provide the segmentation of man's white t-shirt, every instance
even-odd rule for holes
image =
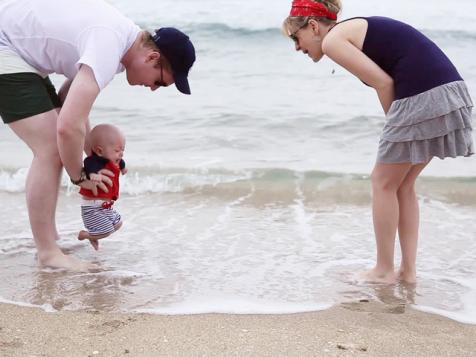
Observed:
[[[77,73],[82,63],[92,68],[98,85],[101,90],[113,79],[114,75],[125,70],[120,62],[123,56],[132,45],[141,29],[112,6],[102,0],[9,0],[0,2],[0,53],[10,54],[15,53],[29,65],[42,74],[58,73],[72,79]]]

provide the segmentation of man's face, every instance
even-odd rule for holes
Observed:
[[[172,72],[164,67],[160,60],[160,53],[152,50],[149,50],[134,61],[132,63],[126,70],[127,80],[130,85],[140,85],[148,87],[153,91],[154,91],[160,87],[167,87],[175,82]]]

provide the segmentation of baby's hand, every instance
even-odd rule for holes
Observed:
[[[128,171],[129,170],[125,167],[126,168],[121,169],[121,172],[123,175],[127,173]]]

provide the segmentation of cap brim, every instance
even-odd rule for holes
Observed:
[[[175,81],[176,88],[182,93],[189,95],[191,94],[191,92],[187,76],[186,74],[175,73],[174,77]]]

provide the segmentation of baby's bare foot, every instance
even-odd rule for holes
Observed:
[[[87,231],[81,230],[78,235],[78,240],[83,240],[88,239],[93,249],[97,251],[99,248],[99,243],[98,239],[103,238],[102,236],[96,237],[91,236]]]
[[[82,240],[89,239],[91,238],[88,232],[83,230],[81,230],[78,235],[78,240]]]

